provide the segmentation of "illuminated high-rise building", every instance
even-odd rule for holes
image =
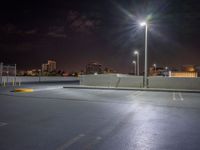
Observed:
[[[56,61],[50,60],[48,60],[48,72],[51,72],[56,71]]]
[[[42,64],[42,72],[52,72],[56,71],[56,61],[50,60],[49,59],[47,64]]]
[[[42,72],[48,72],[48,64],[42,64]]]
[[[96,74],[94,73],[101,74],[103,72],[102,69],[102,65],[96,62],[93,62],[86,65],[86,74]]]

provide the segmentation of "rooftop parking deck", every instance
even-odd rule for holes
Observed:
[[[44,84],[29,84],[23,85],[23,88],[31,88],[35,90],[30,93],[19,93],[11,92],[13,87],[0,88],[0,150],[31,150],[33,149],[42,150],[46,149],[51,150],[64,150],[66,149],[75,150],[79,149],[84,150],[92,149],[103,150],[107,149],[111,150],[154,149],[160,150],[161,149],[199,149],[200,129],[200,93],[170,92],[161,92],[149,91],[127,90],[80,89],[62,88],[67,84]]]

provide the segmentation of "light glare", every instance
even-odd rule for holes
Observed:
[[[135,56],[136,55],[140,53],[138,51],[134,51]]]
[[[142,22],[141,21],[140,26],[146,26],[148,24],[146,22]]]

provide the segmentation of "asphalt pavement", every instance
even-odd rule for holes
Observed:
[[[29,93],[19,93],[11,92],[14,87],[0,87],[0,150],[91,150],[172,150],[196,150],[200,149],[200,93],[170,92],[142,91],[136,90],[90,89],[62,88],[66,84],[31,84],[23,85],[23,87],[32,88],[35,90]]]

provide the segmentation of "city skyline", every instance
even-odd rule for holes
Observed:
[[[176,0],[172,2],[166,1],[161,2],[157,0],[148,1],[144,0],[140,1],[134,0],[129,0],[125,2],[120,2],[119,0],[111,1],[95,1],[87,0],[83,2],[78,0],[73,2],[68,1],[52,1],[36,2],[31,0],[27,2],[5,2],[1,5],[0,36],[0,51],[1,49],[0,61],[6,63],[17,64],[19,69],[38,68],[45,60],[50,59],[56,60],[59,65],[59,69],[70,71],[78,71],[85,67],[86,64],[93,61],[98,62],[105,66],[115,69],[117,72],[128,73],[132,67],[132,62],[134,58],[133,51],[137,48],[140,52],[141,69],[143,69],[144,63],[144,30],[135,24],[141,18],[148,18],[150,24],[149,31],[149,46],[148,44],[149,53],[148,57],[149,61],[148,65],[155,63],[165,66],[169,66],[180,67],[187,64],[200,65],[199,59],[200,53],[198,49],[199,45],[197,36],[200,31],[198,27],[200,23],[198,19],[200,15],[197,1],[193,0],[189,1],[185,0]]]

